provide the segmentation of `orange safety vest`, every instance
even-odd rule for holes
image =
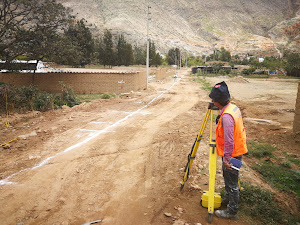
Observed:
[[[230,114],[233,118],[235,123],[234,126],[234,145],[232,155],[232,157],[234,157],[242,155],[248,152],[246,144],[246,134],[245,129],[244,127],[241,113],[239,109],[236,105],[230,104],[225,108],[225,109],[220,117],[216,130],[216,137],[217,153],[218,155],[223,157],[224,155],[224,131],[222,125],[222,117],[224,113]]]

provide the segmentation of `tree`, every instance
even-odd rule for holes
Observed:
[[[155,64],[156,48],[154,42],[149,41],[149,66],[151,66]]]
[[[219,73],[220,70],[222,70],[222,68],[224,65],[224,63],[214,63],[210,66],[212,66],[213,72],[214,73]]]
[[[287,57],[287,61],[285,65],[285,68],[287,72],[287,75],[292,76],[300,77],[300,54],[298,53],[289,53]]]
[[[194,66],[198,66],[203,65],[203,63],[202,59],[199,58],[201,57],[189,56],[187,60],[187,66],[189,67]]]
[[[158,53],[156,53],[154,61],[154,66],[157,66],[155,67],[162,65],[163,60],[160,54]]]
[[[149,66],[156,66],[161,65],[162,61],[162,59],[159,53],[156,53],[156,48],[154,42],[151,42],[150,40],[149,51]]]
[[[50,58],[58,52],[56,51],[62,51],[65,49],[57,49],[57,42],[62,42],[61,35],[68,26],[72,18],[70,11],[54,0],[2,0],[0,3],[0,57],[8,63],[16,57],[20,55],[24,55],[36,59],[40,60],[46,57]]]
[[[77,57],[77,59],[68,63],[69,65],[78,66],[76,65],[84,66],[90,63],[91,63],[93,57],[94,47],[94,40],[91,32],[89,28],[85,26],[85,21],[82,19],[75,24],[76,25],[71,25],[67,31],[65,32],[66,36],[72,44],[73,45],[69,47],[71,47],[78,53],[76,59]]]
[[[99,38],[95,40],[95,48],[97,60],[98,60],[100,64],[103,64],[104,53],[104,49],[103,38]]]
[[[223,48],[222,46],[219,52],[220,53],[219,60],[229,62],[231,59],[231,55],[229,51],[225,50],[224,46]]]
[[[143,49],[137,46],[135,46],[133,51],[134,57],[134,64],[139,65],[146,65],[146,52],[142,50]]]
[[[120,35],[118,40],[117,49],[117,56],[116,61],[117,59],[116,63],[118,66],[123,65],[125,65],[125,59],[127,44],[125,39],[123,35]]]
[[[177,48],[173,48],[168,51],[168,56],[167,60],[169,65],[178,65],[178,63],[180,59],[180,50]]]
[[[133,65],[134,59],[133,51],[132,46],[131,44],[127,43],[125,47],[124,61],[124,65],[126,66]]]
[[[102,61],[104,66],[108,65],[108,66],[112,67],[114,65],[115,59],[115,53],[113,47],[112,33],[108,30],[106,30],[104,34],[103,41],[103,50],[102,57],[103,55]]]

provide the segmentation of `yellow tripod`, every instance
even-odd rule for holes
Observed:
[[[200,142],[202,139],[205,128],[210,117],[210,141],[209,148],[210,146],[209,153],[209,188],[208,195],[207,197],[207,192],[203,193],[206,195],[207,204],[201,204],[205,207],[207,206],[208,210],[208,222],[211,223],[212,221],[213,216],[214,208],[220,207],[220,203],[215,205],[215,198],[219,199],[221,204],[221,198],[219,195],[215,196],[215,186],[216,164],[217,159],[216,148],[216,141],[212,139],[213,117],[213,110],[220,110],[211,102],[210,102],[204,118],[204,120],[201,126],[201,128],[197,137],[188,156],[188,161],[185,168],[184,172],[185,172],[183,179],[181,183],[181,190],[183,189],[184,185],[188,178],[191,167],[196,155]],[[203,199],[204,195],[202,198],[202,202],[204,200]]]

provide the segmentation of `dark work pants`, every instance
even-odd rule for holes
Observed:
[[[225,196],[228,200],[229,202],[227,206],[227,209],[228,213],[232,214],[236,214],[238,212],[239,192],[238,177],[239,179],[239,172],[233,169],[234,170],[228,170],[222,163],[223,177],[224,177],[225,185]],[[241,160],[242,157],[234,157],[236,158],[240,160]]]

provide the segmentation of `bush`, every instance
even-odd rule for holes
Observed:
[[[280,163],[281,166],[282,164],[282,166],[287,168],[291,168],[291,162],[287,161],[284,161]]]
[[[271,145],[266,143],[258,142],[257,142],[252,141],[248,143],[248,153],[247,153],[249,157],[262,158],[267,156],[272,157],[272,152],[278,149],[276,149],[276,148]]]
[[[0,113],[8,113],[12,111],[23,112],[33,110],[42,111],[46,111],[51,109],[55,109],[64,105],[69,105],[67,106],[72,107],[79,104],[81,102],[77,98],[71,87],[67,86],[61,82],[60,84],[63,91],[59,94],[55,94],[44,92],[39,91],[38,87],[34,86],[22,87],[18,88],[13,85],[5,84],[4,83],[0,84]]]
[[[66,105],[70,107],[72,107],[79,104],[80,103],[71,87],[70,86],[66,86],[63,82],[59,82],[59,83],[61,86],[61,94],[59,99],[57,99],[57,105],[60,106]]]
[[[282,222],[282,211],[279,206],[276,205],[273,200],[273,196],[271,192],[262,189],[248,184],[242,183],[243,189],[240,194],[240,206],[242,213],[255,219],[259,221],[263,224],[274,224]]]
[[[281,209],[280,207],[273,198],[273,194],[270,191],[264,190],[258,187],[242,182],[243,189],[240,194],[240,198],[239,207],[242,214],[249,216],[254,220],[259,224],[268,224],[272,225],[277,224],[279,225],[284,224],[294,225],[300,220],[299,216],[293,216],[286,210]]]
[[[300,172],[291,170],[285,166],[281,165],[275,165],[271,162],[262,162],[259,164],[257,164],[251,167],[261,173],[264,179],[270,184],[280,190],[287,192],[292,192],[296,193],[297,196],[300,197],[300,185],[299,187],[300,179]]]
[[[40,92],[34,102],[34,109],[37,111],[46,111],[50,110],[54,108],[53,97],[52,95],[46,92]]]
[[[243,69],[242,71],[242,74],[248,75],[252,74],[255,70],[255,68],[251,68],[247,69]]]

